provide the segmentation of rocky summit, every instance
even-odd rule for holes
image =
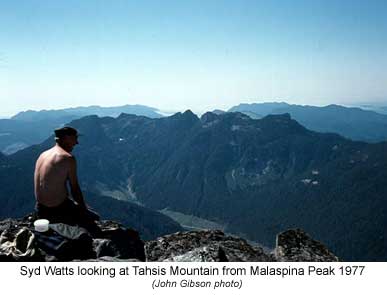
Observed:
[[[258,246],[251,245],[243,239],[233,236],[229,236],[218,230],[211,230],[180,232],[160,237],[155,240],[144,242],[140,238],[139,233],[134,230],[126,228],[118,223],[111,221],[102,221],[98,223],[101,230],[101,236],[92,238],[88,232],[79,227],[62,224],[51,224],[48,232],[43,233],[34,231],[31,217],[23,219],[7,219],[0,222],[0,261],[33,261],[37,262],[70,261],[108,261],[113,262],[124,261],[129,262],[136,261],[140,262],[145,261],[194,262],[263,262],[312,261],[327,262],[340,260],[322,244],[314,240],[300,229],[288,230],[277,235],[277,243],[274,251],[268,251]]]

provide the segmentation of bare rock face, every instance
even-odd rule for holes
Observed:
[[[145,247],[146,251],[147,261],[202,262],[265,262],[332,262],[340,260],[321,243],[313,239],[299,228],[294,230],[288,230],[278,235],[276,247],[272,253],[265,252],[264,248],[251,246],[243,239],[225,235],[224,233],[218,230],[206,231],[181,232],[161,237],[156,240],[147,242]]]
[[[225,262],[240,261],[238,262],[249,261],[273,261],[272,255],[263,252],[262,248],[250,246],[244,239],[227,236],[222,232],[218,230],[203,231],[181,232],[174,234],[161,237],[158,240],[147,242],[145,247],[146,251],[147,261],[195,261],[212,262],[216,261]]]
[[[111,221],[102,221],[98,223],[102,234],[96,238],[91,237],[86,230],[78,227],[59,224],[50,225],[50,230],[44,233],[34,232],[31,218],[23,219],[7,219],[0,222],[0,261],[106,261],[115,262],[124,261],[128,262],[141,261],[197,262],[269,262],[274,261],[293,262],[297,261],[310,262],[329,262],[340,260],[321,243],[313,239],[303,231],[299,229],[288,230],[278,235],[276,247],[272,254],[260,247],[251,245],[243,239],[227,235],[218,230],[211,230],[184,232],[179,232],[144,243],[140,238],[138,233],[134,230],[125,228],[118,223]],[[57,231],[64,227],[66,232]]]
[[[292,229],[283,232],[277,235],[276,245],[275,252],[275,256],[277,261],[295,262],[299,261],[308,262],[335,262],[340,260],[335,255],[328,250],[328,248],[321,243],[317,241],[312,239],[310,236],[300,229]]]

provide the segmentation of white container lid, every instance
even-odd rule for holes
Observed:
[[[34,226],[35,230],[39,232],[43,232],[48,231],[49,221],[46,219],[39,219],[34,222]]]

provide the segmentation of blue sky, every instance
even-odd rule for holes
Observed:
[[[9,115],[25,109],[48,109],[97,104],[102,105],[143,104],[166,110],[183,110],[188,108],[197,111],[225,108],[244,102],[283,101],[294,103],[321,105],[332,103],[353,104],[366,102],[387,103],[387,1],[310,0],[254,1],[100,1],[78,0],[54,1],[50,0],[10,1],[0,0],[0,96],[2,108],[0,115]]]

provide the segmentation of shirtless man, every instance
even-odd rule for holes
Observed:
[[[55,146],[41,154],[36,162],[34,178],[35,193],[37,214],[38,218],[46,218],[52,223],[58,222],[75,225],[79,225],[89,230],[90,232],[95,231],[96,225],[94,221],[98,219],[98,215],[88,210],[86,205],[78,182],[76,162],[75,158],[71,153],[75,145],[78,145],[78,133],[76,129],[69,127],[65,127],[55,130],[56,142]],[[67,186],[67,182],[71,190],[71,196],[74,201],[70,200]]]

